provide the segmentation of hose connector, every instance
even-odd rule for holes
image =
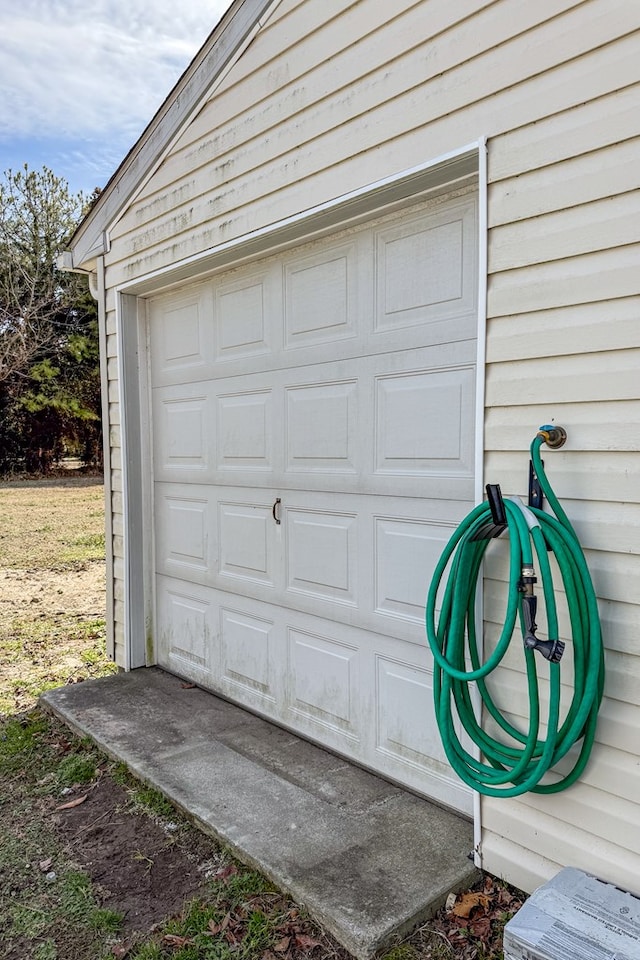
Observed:
[[[562,426],[552,425],[547,424],[540,426],[536,436],[542,437],[547,446],[553,449],[561,448],[567,440],[567,434],[565,430]]]

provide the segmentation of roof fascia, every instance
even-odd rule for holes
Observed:
[[[276,6],[280,0],[235,0],[215,28],[135,144],[110,179],[86,217],[82,220],[68,244],[72,257],[73,269],[90,269],[97,256],[107,251],[107,232],[130,199],[155,170],[174,141],[181,133],[212,86],[241,54],[262,24],[266,13]]]

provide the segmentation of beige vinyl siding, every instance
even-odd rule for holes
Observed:
[[[484,6],[468,2],[460,17],[457,3],[417,4],[371,32],[371,24],[389,17],[390,5],[372,0],[355,5],[305,37],[305,16],[285,16],[270,30],[283,33],[280,70],[270,58],[236,83],[233,69],[194,125],[200,127],[200,141],[183,147],[188,131],[132,208],[110,232],[118,256],[126,258],[125,279],[152,270],[280,218],[283,213],[304,208],[361,185],[364,177],[368,182],[442,153],[482,134],[495,134],[583,101],[595,83],[598,94],[610,84],[621,85],[623,64],[632,78],[636,69],[635,44],[627,37],[609,44],[605,42],[638,27],[640,16],[632,4],[590,0],[590,17],[584,15],[585,4],[569,4],[564,0],[534,5],[513,0]],[[273,54],[267,26],[242,59],[248,63]],[[115,248],[109,262],[115,266]]]
[[[640,663],[637,652],[640,586],[640,392],[638,387],[640,364],[640,5],[630,0],[457,0],[412,0],[391,4],[384,0],[283,0],[236,64],[231,68],[133,201],[109,230],[107,321],[112,458],[116,656],[124,664],[122,473],[114,288],[476,140],[488,136],[488,311],[485,435],[485,481],[500,482],[505,492],[526,494],[529,439],[540,424],[554,419],[566,426],[570,440],[563,450],[544,453],[551,478],[583,542],[601,604],[609,673],[592,762],[581,783],[562,796],[482,801],[484,867],[530,890],[566,863],[584,867],[640,893],[638,754]],[[486,586],[487,638],[495,637],[504,590],[500,563],[489,563]],[[515,652],[505,667],[502,697],[515,717],[521,711],[523,684]]]
[[[570,438],[564,450],[543,452],[550,478],[582,542],[599,599],[606,652],[607,681],[592,760],[580,782],[564,793],[546,797],[528,794],[517,800],[482,799],[484,867],[530,890],[566,864],[582,867],[637,893],[640,858],[638,731],[640,723],[640,662],[637,645],[640,586],[640,495],[637,482],[640,465],[640,307],[639,236],[636,222],[640,199],[638,166],[640,89],[636,84],[611,94],[601,91],[587,89],[583,104],[494,138],[489,144],[489,265],[485,441],[485,479],[512,493],[526,494],[529,430],[551,419],[566,426]],[[517,650],[507,656],[497,695],[514,722],[524,722],[522,674]],[[504,596],[503,566],[497,561],[488,564],[484,593],[487,643],[497,639]],[[609,49],[627,50],[638,35],[609,43]],[[623,84],[630,79],[625,66],[612,74]],[[606,58],[606,46],[594,54]]]

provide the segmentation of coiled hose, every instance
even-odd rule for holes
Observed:
[[[583,552],[570,522],[548,482],[539,451],[551,428],[542,427],[529,448],[536,476],[555,516],[513,500],[503,500],[509,537],[509,580],[506,617],[497,645],[485,663],[481,661],[476,622],[476,591],[482,560],[491,541],[485,537],[494,520],[487,501],[475,508],[457,528],[438,562],[428,594],[426,609],[426,632],[434,658],[434,699],[438,728],[449,763],[464,782],[478,792],[492,797],[513,797],[529,791],[544,794],[559,792],[576,782],[589,760],[604,683],[604,659],[597,601]],[[499,666],[511,642],[518,618],[522,632],[529,702],[529,721],[526,733],[516,728],[499,710],[487,689],[486,678]],[[565,645],[558,639],[558,619],[549,551],[555,555],[568,605],[573,656],[572,700],[561,721],[561,657]],[[535,554],[543,588],[547,641],[536,638],[533,558]],[[541,700],[535,650],[549,659],[548,706],[545,737],[541,737]],[[469,685],[476,683],[484,709],[501,731],[499,740],[486,731],[476,717]],[[570,772],[556,780],[540,781],[580,741]],[[456,716],[483,756],[481,761],[467,751],[456,731]],[[436,626],[436,598],[449,563],[439,616]]]

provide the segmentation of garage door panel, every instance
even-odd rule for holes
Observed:
[[[212,327],[214,335],[214,358],[217,364],[249,360],[270,355],[273,351],[276,334],[274,327],[274,318],[282,312],[282,296],[281,269],[276,262],[264,265],[244,267],[234,271],[214,285]]]
[[[351,645],[336,637],[336,632],[316,633],[288,627],[289,684],[288,695],[289,713],[304,719],[330,728],[351,739],[358,739],[359,712],[359,651],[357,646]]]
[[[348,380],[285,387],[285,403],[286,411],[285,430],[286,470],[310,473],[318,471],[356,474],[359,470],[358,443],[358,380]]]
[[[213,436],[211,428],[213,410],[212,391],[205,383],[195,383],[155,390],[153,398],[153,432],[154,472],[156,479],[176,482],[185,481],[201,482],[209,476],[214,461]]]
[[[265,587],[273,588],[276,581],[276,533],[273,519],[271,502],[234,499],[230,501],[222,500],[218,502],[218,527],[217,534],[218,556],[218,569],[220,578],[240,582],[249,587],[253,583],[258,583]]]
[[[376,613],[395,620],[408,621],[418,626],[418,642],[424,643],[424,611],[427,586],[440,556],[453,531],[453,527],[422,520],[412,520],[404,518],[376,517],[375,521],[375,589],[374,608]]]
[[[475,385],[474,369],[465,367],[445,370],[430,369],[424,372],[408,371],[401,374],[377,377],[375,386],[376,452],[376,473],[393,473],[403,476],[410,474],[421,474],[434,479],[439,476],[446,480],[454,476],[473,477],[474,439],[473,423],[469,421],[468,411],[472,408]]]
[[[213,332],[210,320],[212,312],[212,289],[210,284],[202,283],[190,288],[188,292],[182,292],[149,301],[148,306],[151,354],[151,382],[155,385],[175,383],[203,379],[209,375],[214,357]]]
[[[216,466],[218,470],[227,472],[236,471],[273,471],[275,458],[274,443],[274,399],[272,390],[264,391],[247,391],[223,395],[216,398],[217,413],[216,450]]]
[[[274,686],[274,667],[278,660],[277,649],[277,628],[273,619],[258,617],[234,608],[231,604],[226,603],[220,607],[221,675],[222,683],[242,697],[247,695],[254,701],[260,702],[264,705],[275,704],[277,695]]]
[[[356,241],[346,244],[321,244],[319,250],[309,255],[289,255],[284,266],[285,305],[284,322],[284,348],[289,349],[328,341],[335,342],[354,337],[358,334],[358,319],[360,314],[358,274],[363,264]]]
[[[472,813],[472,791],[459,781],[452,782],[451,771],[436,728],[431,719],[431,705],[433,701],[433,679],[431,667],[421,658],[403,660],[378,651],[375,656],[376,684],[376,715],[375,726],[377,765],[391,777],[414,787],[424,780],[426,769],[428,773],[430,795],[435,799],[451,805],[466,813]]]
[[[354,607],[358,606],[357,558],[358,546],[357,532],[358,516],[354,514],[338,514],[328,511],[298,510],[286,507],[284,518],[284,530],[286,549],[287,590],[293,592]]]
[[[211,675],[218,671],[218,635],[216,619],[217,612],[210,589],[196,584],[164,577],[157,577],[158,621],[156,635],[160,662],[177,674],[205,684],[209,684]]]
[[[376,231],[376,300],[375,327],[377,331],[396,330],[400,327],[441,321],[444,317],[473,316],[476,308],[477,285],[475,267],[475,239],[477,234],[475,204],[468,201],[448,205],[442,210],[403,218],[398,224]]]
[[[213,545],[215,541],[215,514],[214,499],[208,485],[178,484],[156,484],[154,511],[156,520],[156,568],[167,575],[200,583],[211,583],[214,574],[213,557]]]

